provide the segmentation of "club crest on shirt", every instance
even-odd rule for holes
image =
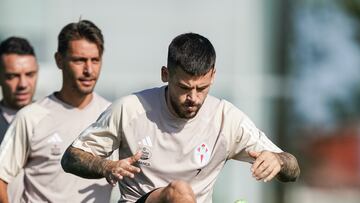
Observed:
[[[203,143],[199,145],[194,149],[194,154],[195,162],[201,166],[202,166],[206,165],[209,161],[211,153],[211,152],[207,144]]]

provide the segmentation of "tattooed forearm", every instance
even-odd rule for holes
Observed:
[[[90,178],[94,179],[97,178],[101,178],[105,176],[105,169],[106,167],[111,161],[104,159],[100,157],[97,157],[91,154],[80,149],[75,148],[71,146],[66,150],[66,151],[62,158],[61,163],[62,166],[65,172],[71,173],[78,176],[85,178]]]
[[[277,176],[278,180],[282,181],[283,182],[296,181],[300,174],[300,169],[297,161],[295,157],[289,153],[283,152],[278,154],[283,164],[283,165],[281,170]]]

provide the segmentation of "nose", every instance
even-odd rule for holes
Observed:
[[[196,103],[197,101],[197,93],[195,88],[191,90],[190,90],[187,95],[187,100],[192,101],[190,102]]]
[[[91,75],[93,71],[93,66],[91,65],[93,65],[91,61],[92,60],[87,60],[85,64],[84,71],[83,71],[85,75]]]
[[[19,79],[18,88],[19,89],[25,89],[28,85],[28,80],[26,76],[25,75],[21,75]]]

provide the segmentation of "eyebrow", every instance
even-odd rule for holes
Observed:
[[[192,87],[186,84],[179,82],[177,82],[178,86],[180,86],[192,89],[193,88],[195,87]],[[210,86],[210,84],[204,84],[206,85],[195,86],[196,89],[204,89]]]
[[[100,60],[101,56],[97,56],[91,57],[82,56],[72,55],[74,56],[69,56],[70,59],[84,59],[91,58],[91,59],[95,58],[99,58]]]

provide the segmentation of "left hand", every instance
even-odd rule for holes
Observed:
[[[253,177],[255,177],[257,181],[258,180],[262,180],[265,182],[267,182],[273,179],[280,171],[283,165],[283,163],[278,154],[273,152],[268,151],[264,151],[260,152],[251,151],[247,154],[249,154],[249,156],[255,159],[254,163],[252,165],[251,169]]]
[[[119,181],[123,180],[124,177],[134,178],[136,173],[140,173],[140,168],[139,168],[133,165],[141,158],[142,153],[139,151],[134,155],[130,157],[121,160],[115,161],[108,161],[104,170],[105,170],[105,177],[109,184],[113,186]]]

